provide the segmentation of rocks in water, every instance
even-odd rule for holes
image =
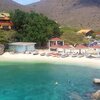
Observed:
[[[95,84],[100,84],[100,79],[95,78],[93,81]]]
[[[100,100],[100,90],[96,91],[96,92],[92,94],[92,100]],[[93,83],[98,84],[100,85],[100,79],[96,78],[93,80]]]
[[[81,96],[76,92],[72,92],[70,96],[70,100],[83,100]]]
[[[0,44],[0,54],[1,56],[4,52],[5,46],[2,44]]]
[[[98,91],[92,94],[92,98],[94,99],[91,100],[100,100],[100,90],[98,90]]]

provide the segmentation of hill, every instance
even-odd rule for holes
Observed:
[[[100,22],[99,24],[100,16],[100,0],[41,0],[40,2],[36,3],[34,3],[30,5],[23,6],[19,4],[14,2],[11,0],[0,0],[0,10],[7,10],[11,9],[9,10],[17,9],[17,8],[21,9],[25,11],[29,11],[31,10],[35,11],[39,13],[43,13],[45,15],[61,24],[63,26],[74,27],[83,28],[87,28],[100,29]]]
[[[88,28],[98,29],[100,26],[99,20],[100,18],[100,0],[42,0],[39,2],[34,4],[28,5],[28,6],[32,8],[32,10],[36,11],[37,12],[43,13],[43,14],[48,16],[48,17],[53,19],[62,25],[71,27]]]
[[[8,11],[16,9],[19,9],[28,11],[28,9],[22,5],[21,5],[17,3],[12,0],[0,0],[0,11]]]

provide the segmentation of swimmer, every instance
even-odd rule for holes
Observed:
[[[58,85],[58,82],[55,82],[55,85]]]

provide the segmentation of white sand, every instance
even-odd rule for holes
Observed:
[[[7,52],[5,53],[4,54],[0,56],[0,61],[9,61],[13,62],[11,61],[17,62],[21,62],[19,61],[24,62],[22,61],[27,62],[41,62],[46,63],[44,62],[48,63],[61,64],[78,64],[84,66],[89,66],[95,68],[100,68],[100,59],[95,58],[97,59],[95,59],[91,58],[93,59],[82,57],[83,58],[74,57],[76,58],[71,57],[61,58],[53,57],[49,56],[51,57],[37,55],[27,54],[11,54]]]

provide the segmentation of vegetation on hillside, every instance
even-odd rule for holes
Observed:
[[[4,30],[0,30],[0,43],[2,44],[6,44],[6,43],[15,41],[16,33],[16,31],[12,30],[6,31]]]
[[[65,42],[67,44],[72,44],[73,45],[83,43],[81,44],[86,44],[90,41],[89,40],[85,38],[85,36],[81,34],[77,34],[77,32],[79,29],[72,28],[68,27],[63,27],[62,26],[61,31],[63,31],[63,35],[61,37]]]
[[[40,0],[40,2],[39,3],[35,3],[34,5],[34,3],[30,5],[24,5],[24,6],[19,4],[15,2],[13,1],[15,0],[0,0],[0,11],[11,11],[9,10],[13,11],[15,9],[20,9],[24,11],[28,11],[30,12],[32,10],[43,14],[54,20],[55,20],[61,24],[61,25],[65,25],[73,27],[86,27],[94,29],[99,29],[100,27],[99,19],[100,17],[100,0]]]
[[[62,30],[60,31],[63,31],[65,33],[75,33],[81,29],[77,29],[72,27],[67,27],[63,26],[59,28]]]
[[[77,34],[77,31],[81,29],[77,29],[69,27],[62,27],[58,25],[55,21],[49,19],[45,16],[44,15],[33,12],[27,13],[29,12],[24,12],[20,10],[19,11],[18,9],[13,12],[11,12],[11,20],[13,21],[14,25],[14,30],[7,30],[9,31],[0,30],[0,43],[15,42],[13,41],[24,42],[35,42],[37,43],[39,47],[46,46],[49,39],[53,37],[60,37],[64,40],[66,44],[71,44],[73,45],[82,43],[83,44],[87,44],[89,42],[89,38],[88,40],[83,34]],[[93,37],[95,38],[95,36],[93,33]]]
[[[95,38],[96,40],[100,40],[100,36],[96,36]]]
[[[35,42],[40,46],[44,46],[51,37],[59,37],[61,34],[59,27],[59,25],[54,21],[49,19],[45,16],[44,15],[33,12],[27,13],[28,12],[24,12],[20,10],[15,10],[15,11],[11,13],[11,18],[14,24],[15,29],[17,32],[16,39],[17,41],[30,42]]]

